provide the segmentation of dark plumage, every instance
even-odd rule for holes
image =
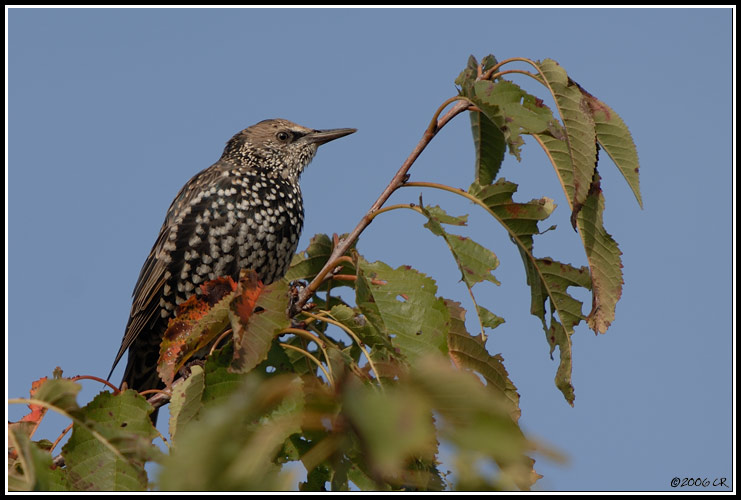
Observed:
[[[260,122],[240,132],[229,140],[219,161],[191,178],[180,191],[170,206],[158,237],[141,271],[133,293],[133,304],[123,340],[113,364],[114,368],[128,348],[129,354],[123,380],[129,387],[140,391],[163,387],[156,370],[161,339],[170,318],[174,317],[177,306],[194,293],[200,294],[200,284],[220,276],[230,276],[236,280],[241,268],[253,268],[264,283],[268,284],[284,276],[295,252],[303,224],[303,207],[298,178],[315,154],[319,145],[355,132],[355,129],[313,130],[282,119],[274,119]]]

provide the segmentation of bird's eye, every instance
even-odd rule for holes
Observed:
[[[276,133],[276,138],[281,142],[287,142],[290,138],[291,137],[289,133],[285,131],[280,131]]]

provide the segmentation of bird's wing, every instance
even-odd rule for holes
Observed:
[[[201,185],[206,181],[203,176],[213,177],[212,182],[217,182],[225,165],[218,163],[195,175],[185,184],[173,201],[170,206],[158,237],[149,254],[142,268],[133,292],[133,302],[124,337],[109,374],[109,378],[125,352],[135,340],[160,313],[159,301],[166,282],[167,264],[163,258],[166,253],[164,246],[170,241],[175,219],[179,216],[178,208],[189,206],[190,200],[197,192],[196,185]]]

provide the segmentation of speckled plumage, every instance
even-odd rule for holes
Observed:
[[[262,121],[240,132],[229,140],[219,161],[191,178],[180,191],[170,206],[158,237],[142,269],[133,293],[133,304],[123,340],[113,366],[115,366],[128,348],[129,354],[123,380],[131,388],[141,391],[162,386],[156,370],[160,341],[170,318],[174,317],[177,306],[194,293],[200,293],[200,284],[220,276],[230,276],[236,280],[241,268],[253,268],[264,283],[268,284],[284,276],[296,249],[303,224],[303,209],[299,176],[315,155],[319,145],[354,132],[356,129],[315,130],[302,127],[286,120],[275,119]]]

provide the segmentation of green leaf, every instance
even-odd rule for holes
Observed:
[[[576,286],[591,289],[592,283],[589,271],[586,267],[577,268],[548,258],[537,258],[533,253],[533,236],[539,232],[537,222],[548,217],[555,207],[552,200],[545,198],[524,203],[513,202],[512,196],[518,187],[514,184],[501,179],[491,186],[472,185],[469,189],[469,194],[473,195],[506,228],[517,245],[526,270],[527,282],[531,289],[531,313],[541,319],[552,353],[556,345],[559,345],[560,360],[556,383],[569,403],[573,405],[574,396],[571,384],[571,343],[570,338],[575,326],[583,317],[581,310],[582,303],[567,293],[567,287]],[[546,316],[546,302],[550,302],[551,308],[550,320]],[[588,210],[578,215],[579,219],[590,214]],[[559,327],[563,329],[563,335],[557,335]]]
[[[616,305],[622,294],[623,276],[622,269],[621,252],[616,241],[605,229],[603,223],[604,197],[599,186],[600,180],[599,174],[595,173],[595,184],[591,190],[584,207],[579,215],[578,222],[591,272],[592,284],[592,308],[587,318],[587,323],[592,330],[598,333],[605,333],[614,319]]]
[[[356,299],[359,308],[367,319],[381,332],[391,338],[392,343],[410,362],[425,353],[434,352],[447,353],[446,336],[448,320],[448,312],[442,300],[436,297],[437,287],[432,279],[409,267],[402,266],[394,270],[382,262],[370,263],[361,258],[359,263],[358,276],[356,287]]]
[[[306,250],[294,256],[291,265],[284,279],[288,283],[294,280],[305,280],[310,281],[319,273],[330,257],[334,247],[333,243],[329,236],[322,234],[317,234],[311,240]],[[319,287],[319,291],[324,291],[328,289],[348,285],[344,282],[339,280],[327,280]],[[346,262],[343,262],[340,274],[354,274],[355,270]],[[357,243],[357,239],[347,251],[345,255],[351,254]],[[344,234],[338,238],[343,238],[348,235]]]
[[[504,318],[496,315],[490,311],[483,307],[477,305],[477,311],[482,324],[485,327],[493,329],[497,327],[501,324],[505,322]]]
[[[471,185],[468,192],[479,200],[483,205],[509,232],[512,238],[528,250],[532,251],[533,236],[539,233],[537,222],[546,219],[552,213],[556,206],[552,199],[545,197],[525,203],[514,202],[512,196],[517,190],[516,184],[500,179],[494,185],[482,186],[475,183]]]
[[[216,350],[212,355],[207,358],[204,366],[205,384],[202,399],[204,406],[214,406],[220,404],[227,399],[240,387],[243,376],[237,373],[233,373],[229,368],[232,362],[233,356],[233,343],[227,343],[221,348]]]
[[[603,223],[604,197],[600,188],[600,176],[596,171],[594,179],[583,208],[579,213],[576,220],[589,265],[592,281],[592,309],[588,316],[588,326],[597,333],[605,333],[614,318],[616,304],[621,296],[623,283],[621,253],[617,243],[605,229]],[[559,174],[567,197],[570,198],[573,191],[569,159],[565,142],[546,135],[539,135],[539,141]]]
[[[576,325],[584,318],[582,314],[582,303],[570,295],[567,290],[570,285],[588,289],[592,287],[588,269],[584,267],[578,268],[546,258],[538,258],[533,261],[528,257],[522,257],[526,262],[528,281],[532,291],[531,313],[540,318],[548,339],[551,355],[558,344],[560,360],[555,381],[568,403],[573,406],[574,392],[571,382],[572,360],[570,339]],[[546,321],[546,299],[550,304],[550,316]]]
[[[572,213],[572,224],[576,227],[576,216],[584,204],[591,184],[596,164],[596,133],[594,120],[590,111],[589,102],[574,82],[569,79],[565,71],[554,61],[549,58],[537,64],[545,79],[545,83],[552,93],[563,122],[566,135],[566,143],[571,164],[573,188],[573,196],[571,201]]]
[[[544,105],[542,101],[529,94],[514,83],[506,80],[496,82],[486,81],[475,82],[474,89],[476,99],[489,105],[500,113],[501,119],[506,125],[514,137],[522,132],[533,133],[541,133],[547,131],[555,119],[549,107]]]
[[[511,417],[516,423],[520,416],[519,395],[504,366],[501,355],[490,355],[485,346],[485,341],[482,336],[471,336],[465,328],[465,311],[457,302],[446,300],[446,305],[449,309],[451,320],[451,326],[448,336],[448,343],[450,355],[457,366],[477,373],[482,376],[488,389],[496,393],[498,397],[504,396],[505,400],[508,404]]]
[[[230,368],[236,373],[246,373],[266,359],[276,333],[289,326],[290,322],[287,313],[289,294],[288,281],[282,279],[267,286],[262,290],[256,302],[247,301],[242,307],[250,310],[241,312],[236,299],[229,312],[235,340],[234,353],[234,360]],[[252,303],[256,312],[252,313]]]
[[[310,280],[314,278],[322,268],[331,254],[333,247],[331,239],[325,234],[316,234],[311,239],[308,247],[304,251],[294,255],[291,266],[284,278],[289,282],[293,280]]]
[[[333,318],[354,332],[363,343],[378,351],[380,349],[389,352],[393,352],[393,346],[388,336],[382,333],[371,323],[364,318],[360,312],[345,305],[339,305],[332,307],[330,313]]]
[[[476,111],[470,111],[469,115],[474,143],[475,155],[475,178],[477,182],[483,185],[492,183],[496,178],[503,162],[507,143],[504,134],[498,125],[493,121],[484,113]]]
[[[478,282],[487,281],[500,285],[499,281],[492,275],[492,271],[498,267],[499,261],[494,253],[469,238],[448,233],[442,228],[442,223],[451,223],[450,221],[466,220],[462,217],[455,218],[448,215],[438,207],[428,207],[420,206],[421,211],[429,219],[425,226],[435,234],[444,238],[450,249],[462,274],[462,279],[470,289]]]
[[[272,461],[289,436],[300,431],[303,405],[302,383],[297,377],[286,375],[278,376],[263,380],[254,372],[240,380],[239,387],[228,396],[203,410],[197,425],[191,425],[183,429],[177,446],[165,461],[158,477],[159,490],[180,491],[241,491],[286,490],[290,488],[291,477]]]
[[[8,437],[9,451],[16,452],[8,454],[8,491],[69,491],[70,487],[66,479],[65,471],[58,469],[52,469],[52,457],[47,449],[42,449],[39,443],[31,441],[22,425],[14,424],[8,426]]]
[[[170,415],[169,424],[170,435],[174,445],[176,445],[179,435],[179,431],[195,419],[202,407],[202,398],[204,389],[205,377],[203,367],[194,364],[190,369],[190,375],[185,380],[173,387],[173,391],[169,406],[169,411]]]
[[[229,323],[229,310],[230,304],[235,295],[233,291],[237,286],[231,278],[217,278],[204,284],[202,296],[193,295],[187,301],[180,305],[177,316],[169,323],[160,347],[160,354],[157,371],[166,386],[171,386],[177,374],[189,359],[215,340],[225,329]]]
[[[353,427],[367,446],[370,460],[374,470],[387,480],[403,476],[408,464],[416,457],[426,457],[430,460],[434,457],[437,447],[431,409],[427,401],[418,393],[403,385],[389,387],[382,394],[377,388],[362,384],[356,379],[350,379],[352,383],[346,385],[344,399],[344,412],[351,419]]]
[[[410,373],[411,381],[415,388],[429,399],[432,407],[441,417],[437,423],[440,438],[449,441],[462,450],[477,451],[495,460],[503,476],[519,489],[529,489],[537,478],[532,467],[534,461],[525,454],[535,447],[523,434],[516,422],[511,418],[512,404],[505,397],[483,386],[476,376],[453,368],[444,359],[428,356],[414,364]]]
[[[116,395],[103,391],[79,412],[86,425],[75,422],[71,437],[62,450],[70,483],[74,489],[89,491],[142,491],[147,489],[147,476],[143,466],[146,461],[159,457],[161,453],[152,444],[152,440],[158,435],[149,418],[153,408],[136,391],[128,390]]]
[[[80,409],[76,401],[77,393],[82,389],[81,385],[68,379],[48,379],[41,384],[33,396],[36,400],[43,401],[59,411],[70,414],[75,412]]]
[[[608,154],[624,177],[634,194],[640,206],[643,207],[639,184],[639,164],[637,150],[631,134],[626,125],[618,114],[603,102],[586,93],[596,128],[597,139],[602,147]]]

